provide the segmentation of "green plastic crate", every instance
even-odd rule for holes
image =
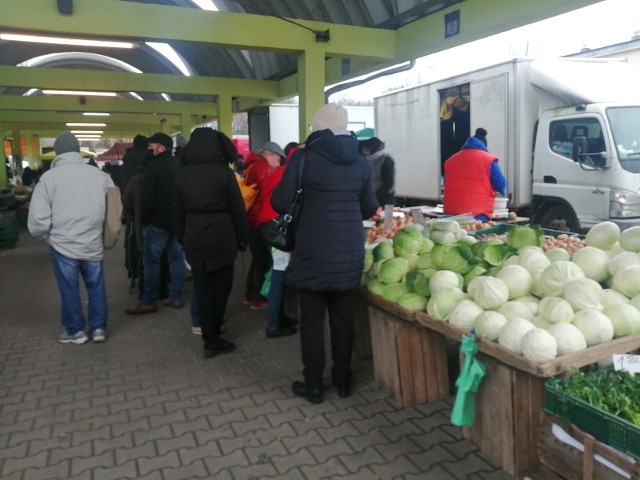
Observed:
[[[558,391],[558,386],[563,380],[554,379],[545,384],[545,399],[544,408],[545,412],[556,416],[569,423],[575,424],[579,428],[601,441],[640,460],[640,427],[591,405],[579,399]]]
[[[498,235],[503,234],[508,234],[509,231],[517,225],[511,224],[498,224],[490,228],[479,230],[469,232],[470,235],[481,235],[494,234]],[[557,237],[560,235],[564,234],[573,236],[577,236],[579,238],[584,238],[584,235],[572,232],[561,231],[542,228],[543,235]]]

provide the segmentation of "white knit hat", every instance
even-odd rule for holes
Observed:
[[[311,130],[315,131],[327,129],[336,130],[347,130],[348,122],[348,113],[345,108],[336,104],[329,103],[317,110],[311,121]]]

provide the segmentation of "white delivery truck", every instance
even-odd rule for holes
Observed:
[[[613,220],[623,229],[640,223],[640,68],[617,60],[569,59],[542,60],[516,59],[444,80],[391,93],[375,99],[376,135],[386,142],[386,148],[396,161],[396,197],[406,206],[441,202],[443,164],[479,126],[488,130],[488,150],[499,158],[501,167],[508,181],[509,207],[520,211],[545,228],[557,228],[561,225],[572,232],[586,229],[603,220]]]

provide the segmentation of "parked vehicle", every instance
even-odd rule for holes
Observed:
[[[407,206],[441,201],[443,164],[479,126],[488,129],[488,149],[499,158],[501,167],[508,181],[509,208],[518,210],[542,227],[576,231],[588,228],[604,220],[612,220],[622,228],[640,225],[640,95],[636,84],[640,71],[635,66],[616,60],[562,58],[545,60],[516,59],[444,80],[383,95],[375,99],[376,131],[396,160],[396,197]]]

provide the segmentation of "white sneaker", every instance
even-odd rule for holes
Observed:
[[[59,335],[58,340],[59,343],[67,344],[71,343],[76,344],[83,344],[88,341],[88,337],[84,331],[80,331],[73,335],[69,335],[66,331]]]
[[[107,333],[105,329],[97,328],[95,329],[94,329],[91,335],[93,343],[100,343],[105,342],[107,337]]]

